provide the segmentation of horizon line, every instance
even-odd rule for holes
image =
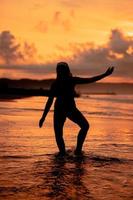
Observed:
[[[20,81],[25,80],[38,81],[47,81],[52,80],[50,81],[57,79],[55,78],[49,78],[43,79],[39,79],[25,78],[20,78],[18,79],[14,78],[16,79],[4,77],[0,77],[0,80],[5,79],[11,80],[12,82],[12,80],[14,81],[18,81],[22,80]],[[101,81],[96,83],[100,84],[98,83],[107,84],[133,84],[133,82],[103,82]]]

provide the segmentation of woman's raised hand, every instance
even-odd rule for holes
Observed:
[[[105,76],[108,76],[112,74],[114,70],[114,67],[109,67],[105,73]]]
[[[44,120],[44,118],[41,118],[39,122],[39,127],[41,128],[43,124]]]

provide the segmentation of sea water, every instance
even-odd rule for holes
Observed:
[[[79,127],[71,121],[67,120],[64,127],[64,137],[68,154],[66,157],[57,157],[58,150],[55,141],[53,126],[53,105],[46,119],[42,128],[39,128],[38,123],[43,111],[47,98],[45,97],[34,97],[11,100],[1,100],[0,103],[0,200],[43,200],[47,199],[76,200],[84,200],[88,199],[103,200],[125,200],[132,199],[133,171],[133,95],[87,95],[83,94],[80,98],[76,98],[76,104],[79,109],[87,119],[90,125],[90,129],[84,144],[84,153],[82,157],[78,157],[74,156],[73,152],[75,148]]]

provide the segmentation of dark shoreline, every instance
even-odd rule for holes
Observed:
[[[5,78],[0,78],[0,99],[14,99],[30,97],[35,96],[50,96],[49,90],[51,85],[55,79],[34,80],[30,79],[20,79],[16,80]],[[133,84],[131,83],[108,83],[96,82],[98,83],[86,84],[82,85],[78,85],[77,84],[76,89],[78,96],[78,97],[84,95],[84,94],[88,96],[91,95],[115,95],[120,94],[124,95],[133,94]]]
[[[0,99],[11,99],[22,98],[34,96],[49,96],[49,90],[43,89],[32,89],[16,88],[3,88],[1,89],[0,90]]]

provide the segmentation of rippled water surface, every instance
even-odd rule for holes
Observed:
[[[98,95],[84,96],[76,100],[77,105],[89,122],[91,127],[86,139],[84,146],[84,153],[82,157],[76,157],[73,153],[76,143],[76,139],[79,128],[75,124],[68,120],[65,124],[64,131],[64,137],[66,142],[66,146],[68,150],[68,155],[63,158],[57,156],[58,150],[55,143],[53,127],[53,107],[47,117],[42,129],[38,129],[38,121],[41,116],[43,107],[47,98],[35,97],[9,101],[0,101],[0,200],[41,200],[45,199],[80,200],[92,199],[99,200],[124,200],[133,199],[132,187],[133,183],[133,110],[133,95]]]

